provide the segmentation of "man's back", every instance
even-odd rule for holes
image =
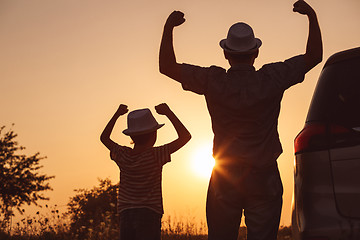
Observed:
[[[282,62],[264,65],[260,70],[256,71],[254,67],[249,65],[237,65],[232,67],[227,71],[222,68],[214,66],[207,68],[200,67],[187,64],[182,64],[182,70],[181,81],[183,88],[205,96],[208,108],[212,121],[212,126],[214,134],[214,155],[218,158],[224,157],[237,159],[237,164],[250,166],[258,168],[271,166],[276,164],[276,159],[282,151],[277,129],[277,120],[279,115],[281,99],[284,91],[291,86],[299,82],[303,81],[305,73],[303,56],[301,55]]]
[[[265,66],[269,70],[253,77],[248,81],[236,81],[253,72],[223,70],[212,74],[211,68],[204,68],[177,63],[173,45],[173,29],[185,22],[183,12],[175,11],[170,14],[165,24],[159,54],[159,69],[161,73],[181,83],[184,89],[205,95],[209,111],[211,116],[214,135],[214,153],[216,161],[209,184],[206,209],[209,240],[237,240],[242,215],[244,214],[247,228],[247,240],[276,240],[281,214],[283,189],[279,172],[275,161],[281,152],[281,146],[277,131],[277,122],[282,94],[285,89],[303,80],[304,74],[322,61],[322,43],[321,34],[315,11],[304,0],[298,0],[294,5],[293,11],[307,16],[309,21],[309,34],[305,53],[298,64],[292,64],[280,63],[280,71],[272,64]],[[230,65],[235,68],[241,63],[247,64],[251,67],[257,57],[262,43],[260,39],[256,38],[250,26],[240,23],[236,23],[229,29],[227,37],[219,42]],[[234,84],[227,84],[234,80]],[[233,168],[232,164],[239,166]]]

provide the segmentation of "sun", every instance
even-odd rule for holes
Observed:
[[[215,160],[212,156],[212,148],[211,144],[203,144],[205,145],[200,145],[194,152],[192,159],[192,168],[195,174],[198,176],[206,178],[210,178],[212,170],[215,164]]]

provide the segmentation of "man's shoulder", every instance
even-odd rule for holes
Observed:
[[[211,65],[206,67],[192,64],[184,63],[182,65],[183,70],[187,71],[188,70],[201,69],[201,70],[218,71],[225,72],[227,71],[226,69],[216,65]]]
[[[280,88],[284,90],[295,84],[302,82],[304,79],[306,71],[305,70],[305,64],[304,55],[298,55],[287,59],[283,61],[270,63],[266,64],[260,69],[258,71],[260,78],[265,79],[271,80],[276,83]]]
[[[182,63],[181,79],[180,81],[184,90],[191,91],[198,94],[203,95],[207,93],[209,87],[209,83],[214,82],[213,80],[218,80],[222,78],[226,75],[226,69],[213,65],[209,67],[203,67],[195,65]]]
[[[304,64],[304,55],[298,55],[294,56],[282,61],[276,61],[264,64],[258,71],[270,68],[275,68],[282,65],[289,65]]]

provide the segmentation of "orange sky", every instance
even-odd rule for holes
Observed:
[[[186,23],[175,30],[175,48],[179,61],[206,66],[213,64],[228,67],[218,43],[226,34],[229,26],[238,21],[248,22],[254,29],[255,35],[264,41],[256,65],[257,69],[267,62],[279,61],[304,52],[307,38],[307,18],[292,12],[293,1],[283,0],[220,1],[188,0],[157,0],[153,1],[135,0],[125,2],[116,0],[0,0],[0,62],[1,90],[0,99],[0,125],[9,126],[15,122],[14,131],[19,134],[18,141],[27,148],[25,153],[32,154],[38,151],[48,158],[42,161],[44,173],[57,176],[50,184],[55,190],[46,194],[51,198],[50,203],[64,207],[76,188],[90,188],[98,183],[97,178],[109,178],[118,182],[118,168],[109,158],[107,150],[99,141],[101,131],[120,103],[128,104],[130,110],[147,107],[151,108],[161,102],[167,102],[193,135],[192,140],[172,157],[172,162],[164,167],[163,180],[165,214],[196,218],[205,221],[205,201],[208,179],[195,174],[192,166],[198,149],[204,145],[209,149],[212,139],[210,121],[203,97],[182,90],[179,84],[158,73],[158,51],[163,25],[169,13],[175,9],[185,12]],[[293,87],[285,93],[279,123],[279,130],[284,152],[278,161],[284,186],[284,199],[282,225],[289,225],[293,179],[293,139],[303,126],[313,90],[324,61],[307,75],[304,83]],[[310,0],[309,2],[317,12],[323,35],[324,45],[324,60],[337,51],[359,46],[360,32],[360,2],[356,0]],[[168,143],[175,137],[175,132],[166,118],[155,114],[157,121],[167,123],[159,132],[158,144]],[[113,138],[120,144],[129,145],[130,140],[120,132],[127,126],[124,117],[118,121]]]

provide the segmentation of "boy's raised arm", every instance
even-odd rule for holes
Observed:
[[[307,4],[304,0],[300,0],[296,2],[295,1],[293,11],[308,16],[309,22],[309,31],[306,49],[306,53],[304,54],[306,67],[306,71],[310,70],[322,61],[323,55],[322,37],[319,25],[317,18],[316,13],[311,6]]]
[[[177,117],[171,110],[168,106],[167,104],[163,103],[156,106],[155,109],[158,114],[167,116],[174,127],[178,135],[178,138],[170,143],[169,144],[169,149],[170,153],[176,152],[178,150],[188,142],[191,138],[191,134]]]
[[[116,143],[111,140],[110,137],[112,131],[117,120],[120,116],[125,114],[128,112],[128,108],[126,105],[122,104],[121,104],[115,113],[106,126],[103,131],[100,137],[101,142],[110,150],[114,147]]]
[[[159,53],[159,69],[161,73],[177,81],[180,81],[180,74],[181,64],[177,63],[173,45],[173,31],[174,27],[181,25],[185,22],[184,15],[181,11],[173,11],[169,16],[165,24]]]

